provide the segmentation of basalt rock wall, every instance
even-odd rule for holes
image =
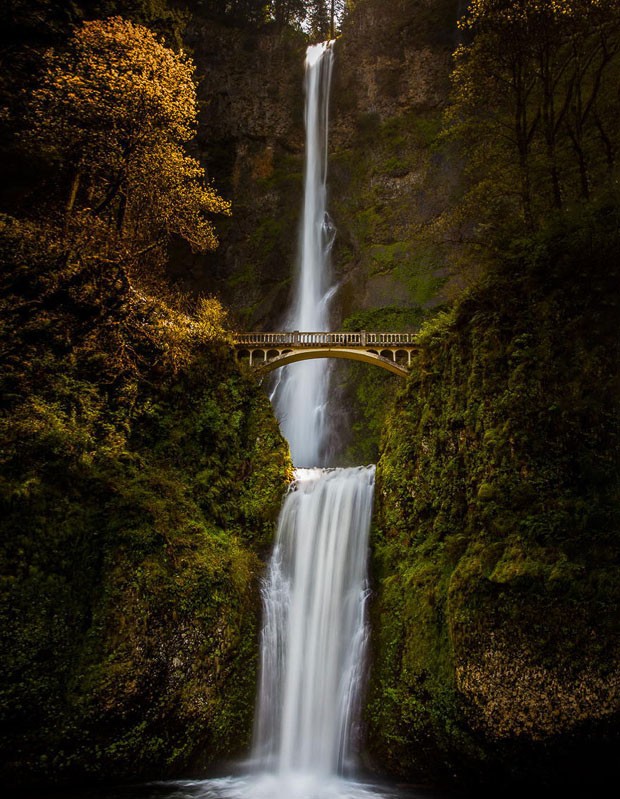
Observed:
[[[349,13],[336,44],[330,131],[330,211],[338,232],[333,256],[339,287],[334,323],[339,324],[357,309],[428,307],[437,303],[445,275],[445,255],[428,234],[433,221],[448,204],[455,171],[435,146],[448,91],[451,55],[456,39],[457,1],[411,0],[386,4],[373,0],[363,0]],[[241,326],[270,328],[278,324],[288,298],[295,264],[303,179],[303,65],[306,42],[304,35],[270,29],[241,29],[195,18],[185,36],[198,67],[199,91],[203,104],[197,147],[219,189],[233,200],[233,218],[220,223],[221,247],[214,255],[198,256],[181,249],[172,253],[173,271],[194,291],[217,293],[229,304]]]

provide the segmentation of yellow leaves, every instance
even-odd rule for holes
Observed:
[[[219,195],[212,186],[207,183],[204,169],[195,159],[185,154],[178,145],[162,142],[150,149],[137,154],[131,172],[132,191],[129,197],[132,215],[147,216],[164,226],[167,233],[179,235],[187,241],[194,251],[202,252],[214,249],[218,243],[213,225],[209,218],[213,215],[231,215],[231,204]]]
[[[119,17],[85,22],[74,34],[64,52],[49,51],[42,86],[31,95],[34,137],[63,156],[67,166],[79,172],[82,195],[73,198],[69,204],[74,217],[81,207],[106,220],[114,240],[119,240],[131,252],[147,251],[173,233],[185,238],[196,252],[214,249],[218,243],[210,216],[214,214],[230,215],[230,205],[207,183],[203,167],[183,151],[183,144],[192,137],[196,123],[197,103],[193,79],[194,67],[187,55],[175,53],[160,43],[152,31]]]
[[[231,333],[225,329],[227,313],[217,298],[199,298],[194,312],[184,312],[161,303],[158,307],[155,323],[155,328],[168,365],[177,370],[187,365],[194,356],[196,347],[207,346],[215,342],[232,342]]]
[[[186,56],[178,55],[160,43],[150,30],[118,17],[103,21],[97,20],[84,23],[74,34],[66,51],[61,53],[50,51],[47,55],[48,64],[41,89],[33,94],[33,109],[42,127],[54,126],[54,118],[70,115],[74,132],[83,129],[102,137],[113,128],[130,137],[137,129],[143,136],[147,131],[154,135],[161,133],[185,142],[192,136],[197,104],[193,78],[194,66]]]
[[[466,16],[459,21],[459,26],[463,29],[475,29],[481,26],[505,25],[522,26],[534,25],[541,20],[556,20],[579,19],[596,12],[616,13],[620,8],[619,0],[471,0]]]
[[[227,313],[217,298],[209,297],[207,298],[203,297],[198,301],[193,322],[193,328],[196,333],[203,340],[209,341],[220,340],[230,340],[231,334],[225,331],[225,324],[227,317]]]

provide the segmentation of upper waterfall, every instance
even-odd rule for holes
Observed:
[[[303,211],[300,225],[298,266],[295,276],[292,306],[286,321],[286,328],[291,330],[328,331],[330,324],[330,301],[333,295],[330,254],[335,235],[335,230],[327,209],[327,163],[330,89],[333,60],[332,42],[326,42],[308,47],[305,65],[305,113],[306,137]],[[299,363],[282,369],[272,396],[283,434],[289,443],[295,465],[309,467],[326,465],[331,431],[325,411],[329,393],[329,363],[323,360]]]

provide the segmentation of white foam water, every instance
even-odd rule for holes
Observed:
[[[305,93],[306,146],[303,212],[301,222],[298,267],[295,279],[292,307],[285,322],[285,329],[312,332],[329,331],[330,303],[333,293],[330,257],[335,231],[327,210],[327,153],[329,118],[329,100],[333,59],[332,42],[325,42],[308,48],[306,56]],[[293,461],[296,465],[309,467],[325,465],[329,456],[330,427],[326,412],[329,390],[329,360],[319,359],[296,363],[281,369],[271,398],[284,436],[289,443]]]
[[[353,764],[364,673],[364,657],[368,635],[365,610],[367,596],[366,563],[374,484],[374,466],[349,469],[300,469],[283,503],[275,545],[263,589],[264,623],[261,644],[261,665],[254,740],[253,759],[261,768],[283,775],[300,774],[327,777],[346,772]]]
[[[270,774],[263,774],[221,778],[202,781],[185,781],[175,783],[176,791],[171,794],[167,794],[166,799],[403,799],[404,794],[398,790],[373,784],[354,781],[335,776],[328,778],[310,774],[293,773],[286,776]]]

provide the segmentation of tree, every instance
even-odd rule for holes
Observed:
[[[306,4],[305,0],[272,0],[268,7],[268,13],[270,18],[275,22],[278,27],[281,27],[301,22],[305,16],[306,10],[305,8]]]
[[[278,29],[290,26],[303,30],[316,39],[333,38],[341,23],[349,6],[351,0],[196,0],[187,4],[191,10],[196,9],[207,17],[241,25],[249,25],[274,24]]]
[[[192,63],[188,58],[165,47],[150,30],[117,17],[106,20],[86,22],[73,34],[65,52],[49,51],[41,86],[32,94],[31,105],[34,138],[45,147],[54,150],[68,176],[64,231],[69,232],[74,221],[85,214],[104,222],[114,239],[134,254],[162,247],[173,233],[184,237],[196,250],[212,250],[218,243],[210,216],[230,213],[230,207],[205,180],[204,168],[184,151],[184,146],[194,135],[197,106]]]
[[[473,38],[457,50],[451,123],[464,143],[471,164],[478,175],[493,174],[495,179],[486,186],[491,205],[499,199],[503,214],[516,198],[518,208],[528,228],[533,228],[549,209],[560,209],[569,198],[590,196],[592,183],[604,182],[603,172],[613,168],[617,138],[615,115],[618,54],[620,50],[620,0],[472,0],[463,24]]]
[[[315,37],[323,39],[334,37],[346,13],[348,4],[345,0],[307,0],[306,4],[306,21],[311,33]]]

